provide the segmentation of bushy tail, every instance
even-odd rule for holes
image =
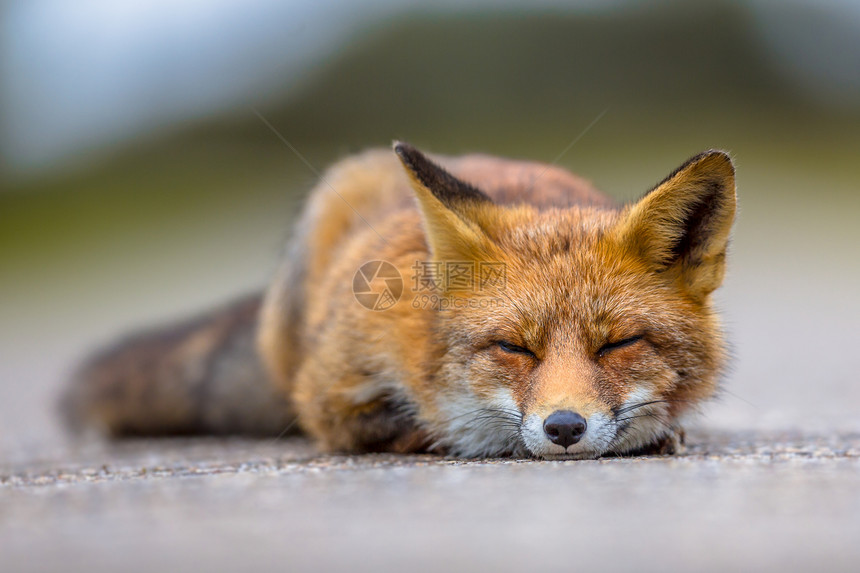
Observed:
[[[251,434],[278,435],[293,423],[294,415],[285,396],[278,392],[270,381],[257,354],[255,341],[261,296],[255,295],[226,306],[214,312],[180,324],[136,335],[94,356],[77,372],[61,403],[63,414],[72,429],[98,428],[112,435]]]

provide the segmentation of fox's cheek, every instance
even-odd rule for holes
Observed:
[[[490,359],[502,369],[510,371],[519,375],[529,372],[535,367],[536,359],[532,356],[525,354],[507,352],[498,346],[495,345],[487,349]]]
[[[666,371],[672,371],[670,367],[653,346],[642,345],[635,348],[625,348],[599,359],[599,365],[606,379],[611,381],[620,386],[625,386],[637,382],[647,382],[652,383],[666,379]]]

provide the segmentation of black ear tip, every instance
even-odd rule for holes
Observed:
[[[428,161],[420,151],[411,145],[407,143],[399,141],[393,141],[393,149],[403,163],[410,168],[414,170],[420,165],[428,163]]]
[[[693,158],[687,163],[704,163],[709,166],[722,168],[728,171],[733,175],[735,170],[733,161],[729,153],[723,150],[715,149],[711,149],[701,153]]]
[[[398,140],[394,140],[392,144],[392,148],[399,157],[404,160],[411,155],[413,155],[418,152],[414,147],[407,143]]]
[[[694,172],[706,177],[715,178],[723,182],[733,181],[735,174],[735,168],[732,159],[728,152],[716,149],[710,149],[691,157],[651,189],[649,193],[659,188],[663,185],[678,177],[688,177]]]

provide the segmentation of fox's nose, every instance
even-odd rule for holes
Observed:
[[[543,427],[547,436],[552,442],[565,448],[578,442],[585,433],[587,426],[586,420],[580,415],[568,410],[563,410],[554,412],[546,418]]]

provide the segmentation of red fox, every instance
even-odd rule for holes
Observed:
[[[392,150],[373,150],[342,160],[327,171],[309,198],[281,268],[267,291],[190,322],[134,337],[94,357],[78,373],[63,401],[66,418],[76,426],[97,426],[111,434],[278,433],[298,428],[329,452],[434,452],[463,457],[528,456],[549,459],[574,459],[626,454],[673,452],[683,436],[681,422],[715,392],[726,358],[721,327],[710,296],[723,280],[727,247],[736,209],[734,166],[726,152],[708,151],[692,157],[635,203],[619,206],[578,177],[551,165],[479,155],[429,157],[399,141]]]

